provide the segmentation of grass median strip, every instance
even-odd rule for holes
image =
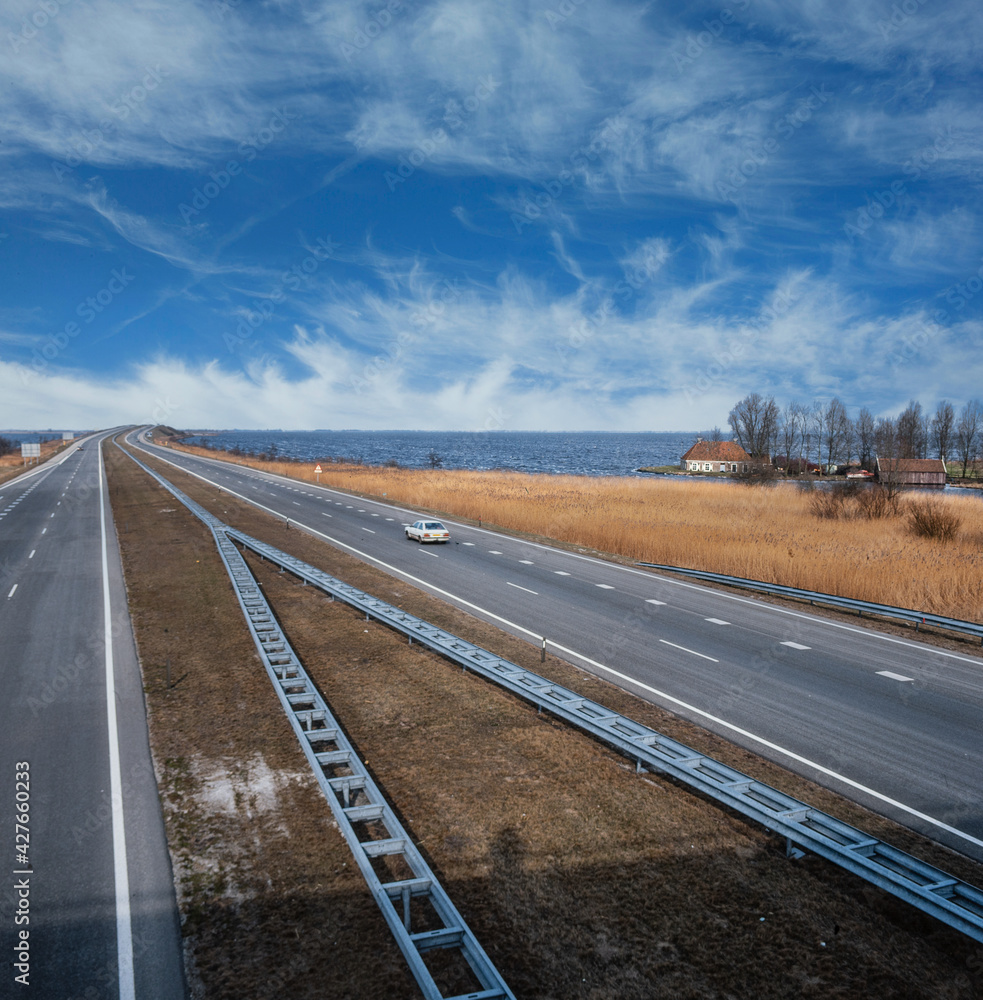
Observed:
[[[353,612],[250,555],[250,563],[301,659],[517,996],[611,998],[743,995],[761,997],[972,996],[972,950],[961,936],[934,925],[816,858],[787,862],[781,843],[668,781],[640,777],[615,753]],[[401,956],[373,943],[386,932],[364,890],[345,880],[342,840],[297,772],[302,760],[240,621],[235,626],[226,611],[239,613],[208,533],[184,510],[161,514],[171,498],[126,459],[109,457],[118,516],[130,522],[121,538],[148,693],[151,723],[191,956],[209,996],[263,996],[261,970],[282,977],[268,995],[319,996],[414,995],[412,983],[399,985]],[[540,665],[539,651],[166,466],[162,474],[224,520],[412,612],[720,757],[804,797],[804,789],[832,813],[842,801],[550,656]],[[189,662],[171,666],[178,686],[166,688],[163,660],[180,649]],[[853,806],[869,827],[889,825]],[[253,976],[251,988],[235,977],[243,968]],[[353,938],[345,921],[359,922]]]

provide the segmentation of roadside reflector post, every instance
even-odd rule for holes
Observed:
[[[545,663],[546,659],[546,640],[544,636],[542,640],[541,655],[541,663]]]

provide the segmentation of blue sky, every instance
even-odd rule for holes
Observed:
[[[839,395],[850,408],[892,415],[915,396],[929,411],[944,397],[959,405],[980,393],[983,286],[981,71],[983,12],[972,1],[644,3],[597,0],[375,0],[371,2],[208,0],[6,0],[0,20],[3,131],[0,151],[0,426],[89,427],[148,421],[187,427],[692,430],[725,423],[732,404],[752,390],[805,402]]]

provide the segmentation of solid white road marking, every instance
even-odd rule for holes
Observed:
[[[666,602],[654,599],[647,599],[646,602],[654,605],[661,606],[665,606]]]
[[[720,661],[718,660],[706,655],[660,638],[659,642],[686,652],[711,661],[717,663]]]
[[[915,678],[909,677],[885,670],[886,671],[877,671],[877,674],[899,682],[913,682]]]
[[[539,596],[538,593],[529,589],[510,582],[506,581],[507,585],[523,591],[527,593],[532,594],[535,596]]]
[[[710,623],[721,625],[729,625],[730,623],[717,618],[711,618],[705,618],[704,620]]]
[[[781,644],[788,647],[799,650],[807,650],[811,649],[811,647],[791,641],[783,641]]]
[[[127,865],[120,757],[116,710],[117,693],[114,675],[112,617],[110,597],[104,473],[102,458],[102,440],[99,449],[100,520],[102,551],[102,562],[106,699],[107,703],[112,820],[116,913],[118,979],[120,1000],[135,1000],[134,966],[128,873]]]

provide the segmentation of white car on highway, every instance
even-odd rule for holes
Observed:
[[[418,520],[404,529],[407,539],[416,540],[422,544],[426,542],[447,543],[450,537],[449,532],[441,522],[434,520]]]

